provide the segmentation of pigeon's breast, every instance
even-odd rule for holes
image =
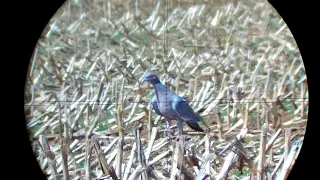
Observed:
[[[175,120],[179,117],[178,116],[175,112],[172,107],[172,101],[170,101],[170,96],[167,95],[169,94],[158,93],[159,97],[158,105],[160,113],[165,117],[170,120]]]
[[[176,120],[177,118],[177,116],[175,112],[172,108],[172,104],[169,102],[159,102],[159,109],[161,113],[161,114],[165,115],[163,116],[170,120]]]
[[[172,103],[173,95],[171,91],[162,84],[160,83],[156,85],[155,86],[155,90],[157,98],[158,104],[158,108],[161,114],[165,117],[170,120],[177,120],[178,116],[173,109]]]

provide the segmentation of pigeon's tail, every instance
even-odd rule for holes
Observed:
[[[190,122],[186,121],[186,122],[190,128],[196,131],[200,132],[204,132],[204,131],[199,125],[197,122]]]

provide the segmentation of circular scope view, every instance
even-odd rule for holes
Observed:
[[[43,172],[48,179],[105,180],[154,180],[235,179],[249,180],[256,179],[287,179],[302,146],[308,118],[308,85],[302,58],[293,36],[285,22],[272,6],[265,0],[130,0],[68,0],[51,19],[41,35],[31,58],[25,89],[25,108],[26,124],[34,154]]]

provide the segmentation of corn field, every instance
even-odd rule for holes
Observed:
[[[31,59],[25,89],[25,109],[26,123],[35,157],[47,178],[56,180],[65,179],[86,180],[97,179],[146,180],[183,179],[188,180],[199,179],[259,179],[284,179],[288,176],[302,145],[308,118],[308,85],[302,58],[294,38],[286,24],[272,6],[266,0],[126,0],[68,0],[54,15],[40,37]],[[147,71],[154,71],[163,83],[182,97],[189,101],[190,106],[204,119],[198,124],[205,129],[205,133],[195,132],[184,124],[185,146],[186,152],[180,152],[177,141],[164,135],[166,127],[165,119],[155,113],[150,102],[155,93],[151,84],[140,84],[138,80]],[[177,126],[170,126],[177,136]]]

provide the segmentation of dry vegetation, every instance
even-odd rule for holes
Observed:
[[[69,0],[53,17],[44,31],[34,51],[26,84],[25,107],[27,123],[34,152],[42,169],[50,179],[175,179],[176,175],[184,179],[260,179],[272,178],[284,179],[292,166],[301,146],[307,123],[308,105],[308,89],[304,67],[300,53],[292,35],[284,22],[267,1],[246,0],[242,1],[194,0],[166,0],[160,1],[142,0],[138,1],[110,0]],[[138,80],[146,70],[155,71],[163,82],[173,90],[190,101],[191,106],[203,117],[203,121],[210,126],[211,132],[197,133],[184,126],[186,137],[186,152],[183,157],[173,141],[164,136],[165,122],[153,112],[149,102],[155,93],[150,85],[139,85]],[[201,121],[201,127],[206,128]]]

